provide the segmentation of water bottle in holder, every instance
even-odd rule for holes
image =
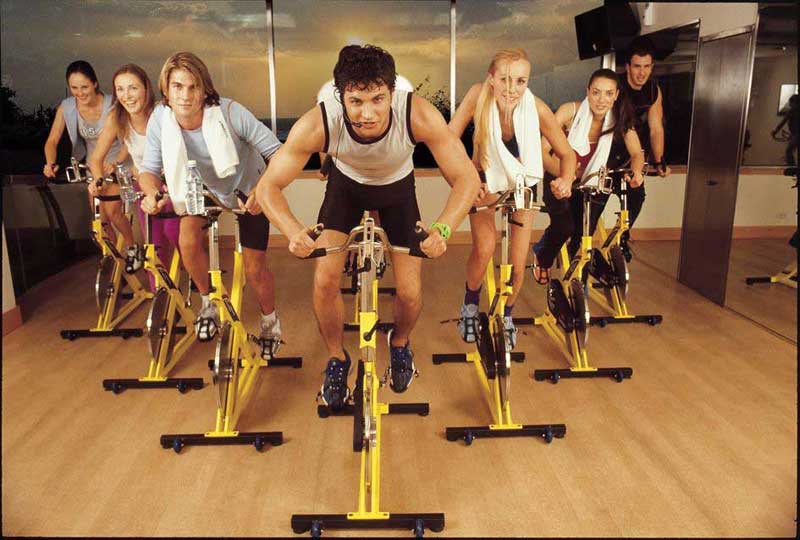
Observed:
[[[120,196],[124,206],[124,213],[129,214],[137,198],[135,189],[133,183],[133,178],[129,169],[122,164],[116,164],[116,175],[117,181],[120,187]]]
[[[205,209],[203,193],[203,182],[202,177],[197,167],[196,161],[190,159],[187,163],[187,187],[185,201],[187,214],[192,215],[202,215]]]

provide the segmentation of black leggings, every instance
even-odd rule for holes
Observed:
[[[539,241],[535,244],[533,249],[536,255],[538,263],[542,268],[550,268],[561,247],[573,234],[574,228],[569,199],[556,199],[549,186],[555,177],[545,171],[543,190],[543,198],[546,210],[550,218],[550,222]]]
[[[583,204],[583,195],[579,192],[573,192],[570,202],[571,213],[573,220],[573,227],[574,233],[571,238],[568,247],[568,251],[571,257],[577,251],[580,246],[583,224],[584,209]],[[627,203],[629,215],[629,228],[633,227],[634,222],[640,213],[645,199],[644,183],[636,188],[627,187]],[[604,210],[610,195],[606,194],[598,194],[592,197],[590,215],[590,235],[594,234],[598,222]],[[627,241],[631,233],[627,230],[622,236],[622,241]],[[614,194],[619,194],[619,184],[614,185]]]
[[[555,198],[550,189],[550,183],[554,178],[551,174],[545,173],[544,200],[546,209],[550,216],[550,224],[545,230],[540,240],[533,246],[539,265],[544,268],[550,268],[563,244],[569,239],[568,252],[571,257],[579,248],[583,229],[583,194],[574,190],[569,200],[559,200]],[[645,189],[643,184],[637,188],[628,188],[627,193],[629,216],[629,226],[631,227],[640,213],[645,199]],[[607,203],[609,195],[595,195],[591,200],[590,223],[590,234],[594,234],[598,220],[602,214]],[[623,236],[626,242],[630,236],[627,230]],[[616,185],[615,192],[620,190]]]

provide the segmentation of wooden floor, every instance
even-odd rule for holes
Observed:
[[[725,303],[727,307],[761,324],[796,343],[798,335],[797,312],[798,290],[779,284],[759,284],[747,285],[744,278],[752,276],[767,276],[776,274],[797,257],[797,253],[785,239],[735,239],[732,243],[729,263]],[[658,241],[642,242],[634,242],[634,252],[640,261],[661,270],[669,275],[677,277],[679,252],[679,241]]]
[[[466,351],[453,324],[439,321],[457,316],[463,292],[466,246],[453,246],[442,259],[424,263],[425,309],[411,341],[421,375],[404,395],[383,391],[384,398],[394,402],[430,401],[430,416],[389,416],[383,420],[382,509],[393,512],[445,512],[447,536],[619,536],[788,537],[797,534],[797,348],[733,312],[716,306],[664,274],[634,260],[630,295],[633,312],[663,314],[662,326],[611,326],[590,331],[590,360],[596,367],[630,365],[634,377],[621,384],[608,380],[563,380],[558,385],[532,381],[532,368],[563,367],[565,362],[540,328],[527,328],[517,347],[528,355],[525,365],[515,364],[513,387],[514,420],[521,423],[566,423],[567,436],[548,445],[538,439],[477,439],[470,447],[444,439],[444,426],[485,424],[491,420],[471,366],[453,364],[433,367],[429,358],[433,352]],[[87,261],[57,276],[29,295],[25,324],[2,340],[2,535],[49,536],[291,536],[290,517],[293,513],[341,513],[356,509],[358,457],[351,449],[352,422],[344,418],[320,420],[313,400],[321,381],[325,357],[312,316],[310,293],[312,265],[278,250],[270,253],[277,273],[279,309],[287,343],[281,353],[303,355],[304,369],[269,370],[262,378],[239,426],[243,431],[283,430],[286,443],[258,454],[252,447],[188,447],[179,455],[158,445],[162,433],[201,432],[212,429],[215,401],[206,364],[213,355],[212,345],[195,346],[175,375],[205,377],[206,388],[183,395],[174,390],[129,390],[117,396],[101,389],[103,378],[140,376],[146,367],[145,339],[60,340],[60,328],[88,326],[96,315],[91,285],[94,261]],[[545,291],[530,280],[515,309],[516,317],[541,312]],[[257,306],[247,297],[244,318],[254,322]],[[146,311],[142,308],[129,324],[142,326]],[[349,532],[326,531],[325,537],[347,536]],[[376,531],[374,535],[391,536],[398,532]],[[378,349],[385,366],[385,343]]]

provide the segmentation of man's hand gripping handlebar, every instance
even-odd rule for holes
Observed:
[[[321,234],[324,228],[323,224],[318,224],[312,228],[304,229],[294,236],[290,243],[290,251],[299,258],[308,259],[322,257],[329,254],[347,251],[357,251],[360,242],[355,238],[364,231],[364,225],[360,225],[354,228],[342,244],[330,247],[315,247],[315,243]],[[381,227],[374,226],[373,230],[375,235],[382,245],[384,251],[405,254],[426,258],[432,258],[423,247],[424,242],[431,237],[419,222],[414,231],[415,239],[420,243],[420,247],[403,247],[391,245],[385,232]],[[298,240],[293,251],[294,239]]]

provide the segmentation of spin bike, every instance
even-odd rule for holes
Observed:
[[[797,261],[795,257],[795,260],[789,263],[785,268],[775,275],[769,276],[746,277],[745,281],[748,286],[757,283],[777,283],[782,284],[788,287],[797,289]],[[789,167],[784,170],[784,176],[795,177],[795,183],[791,188],[798,189],[798,167]],[[788,243],[797,250],[800,246],[800,239],[797,229]]]
[[[571,364],[568,369],[534,369],[533,378],[538,381],[549,380],[555,384],[562,378],[584,378],[611,377],[618,382],[631,377],[634,371],[628,367],[600,368],[594,367],[589,364],[587,348],[588,342],[588,330],[591,323],[591,317],[584,287],[584,268],[592,261],[592,236],[590,232],[590,213],[592,196],[598,193],[609,194],[613,191],[613,182],[605,167],[573,185],[573,189],[582,193],[584,211],[581,244],[571,261],[567,258],[567,245],[562,246],[559,255],[562,272],[560,279],[551,278],[546,292],[547,306],[544,313],[538,317],[513,319],[519,325],[531,324],[542,326]]]
[[[157,254],[155,246],[151,241],[153,219],[166,219],[179,217],[173,212],[162,212],[153,216],[145,214],[144,268],[152,275],[155,281],[155,290],[146,322],[145,330],[148,338],[151,357],[146,375],[136,379],[107,379],[103,381],[103,388],[117,394],[129,388],[177,388],[181,394],[191,389],[203,389],[203,378],[168,378],[170,372],[197,338],[193,324],[196,318],[190,303],[191,287],[187,287],[187,297],[183,297],[180,289],[181,281],[180,254],[178,248],[174,249],[168,271]],[[124,202],[130,197],[134,200],[142,199],[143,193],[123,190],[121,194]],[[156,195],[156,200],[161,200],[165,195],[160,192]]]
[[[507,299],[513,292],[512,277],[513,269],[509,261],[509,230],[511,225],[523,226],[512,219],[516,209],[540,210],[541,206],[533,203],[533,191],[519,180],[514,190],[503,192],[493,204],[470,209],[470,214],[485,209],[501,210],[502,229],[501,236],[501,263],[499,267],[499,283],[495,281],[494,264],[490,258],[484,278],[489,302],[488,312],[479,312],[476,350],[465,354],[433,354],[433,363],[438,365],[447,362],[471,362],[483,388],[485,397],[489,405],[494,423],[488,426],[446,427],[446,437],[449,442],[463,439],[468,446],[477,438],[530,436],[543,438],[547,443],[551,443],[554,437],[564,438],[567,427],[563,424],[525,425],[516,423],[512,420],[510,394],[512,361],[524,362],[524,352],[512,353],[506,337],[503,321],[503,313]]]
[[[380,381],[376,373],[376,334],[380,323],[377,312],[378,270],[387,252],[424,256],[415,249],[391,246],[383,229],[375,225],[374,219],[365,212],[361,225],[354,228],[346,240],[339,246],[315,249],[307,258],[313,258],[346,251],[355,253],[356,272],[360,275],[358,301],[360,305],[359,318],[359,333],[360,355],[352,404],[348,404],[343,410],[329,413],[335,416],[354,415],[353,450],[361,454],[358,503],[357,510],[346,514],[293,514],[291,520],[292,530],[298,534],[310,531],[313,538],[319,538],[324,529],[403,529],[414,531],[417,538],[421,538],[426,528],[438,533],[445,528],[444,513],[391,513],[380,510],[380,468],[382,415],[391,414],[417,414],[425,416],[429,413],[429,404],[387,404],[379,401],[378,390],[386,381]],[[321,234],[322,224],[309,233],[314,240]],[[414,232],[421,242],[428,234],[419,228]],[[317,409],[321,416],[325,417],[329,414]]]
[[[592,249],[591,260],[587,267],[592,281],[589,285],[589,297],[597,303],[602,309],[611,314],[610,316],[590,316],[590,324],[603,328],[608,324],[633,323],[645,323],[655,326],[663,321],[662,315],[634,315],[629,312],[626,301],[630,276],[620,244],[621,236],[630,229],[627,205],[627,177],[633,173],[629,167],[606,170],[606,175],[611,178],[615,186],[619,186],[620,210],[617,214],[617,220],[611,231],[606,231],[602,217],[598,219],[595,232],[599,236],[600,246]],[[649,170],[645,164],[645,176],[659,176],[655,170]]]
[[[223,445],[252,444],[260,452],[268,442],[275,447],[283,443],[283,432],[241,432],[236,429],[239,416],[251,397],[260,368],[288,366],[299,369],[302,365],[302,357],[277,358],[271,355],[269,360],[262,359],[256,346],[266,347],[271,351],[276,350],[258,338],[248,333],[240,317],[245,277],[239,233],[238,221],[234,220],[235,234],[235,245],[232,287],[229,293],[222,280],[222,272],[219,265],[219,218],[223,213],[244,214],[244,210],[227,208],[211,193],[204,189],[202,193],[215,206],[206,206],[201,196],[196,214],[208,218],[210,300],[217,305],[221,324],[218,332],[215,358],[209,362],[217,402],[215,424],[212,430],[204,433],[186,434],[165,434],[160,437],[161,448],[171,448],[178,454],[185,445]],[[248,199],[245,195],[237,190],[237,197],[244,202]]]
[[[361,273],[357,271],[358,266],[356,254],[349,252],[345,261],[343,273],[350,279],[350,286],[345,288],[340,289],[341,293],[357,297],[359,293]],[[378,282],[382,277],[387,267],[386,261],[382,261],[376,272],[377,279],[375,283],[377,290],[376,294],[384,294],[392,296],[396,296],[396,288],[392,287],[382,287],[378,286]],[[359,315],[360,303],[356,300],[354,303],[354,313],[353,320],[344,324],[344,331],[357,331],[359,328]],[[387,322],[382,322],[378,324],[380,332],[388,333],[393,327],[393,323]],[[377,295],[375,301],[377,304]]]
[[[117,336],[126,339],[130,337],[140,337],[144,334],[142,328],[120,328],[119,325],[144,302],[152,298],[152,294],[143,287],[136,275],[125,273],[125,258],[121,253],[124,240],[121,234],[117,234],[116,244],[105,233],[100,212],[100,201],[122,200],[119,195],[99,195],[94,198],[94,214],[92,224],[92,239],[101,251],[101,258],[95,280],[95,296],[99,313],[96,326],[89,329],[69,329],[61,330],[60,334],[63,339],[73,340],[84,337],[100,337]],[[89,168],[72,157],[70,167],[65,168],[68,183],[93,182],[99,187],[105,182],[111,183],[114,179],[108,178],[93,179]],[[117,165],[116,175],[122,189],[133,186],[125,186],[124,182],[132,182],[123,165]],[[131,205],[126,205],[125,212],[128,220],[132,222]],[[126,283],[131,292],[123,293],[122,289]],[[119,300],[127,300],[121,307]],[[108,227],[113,227],[109,222]]]

